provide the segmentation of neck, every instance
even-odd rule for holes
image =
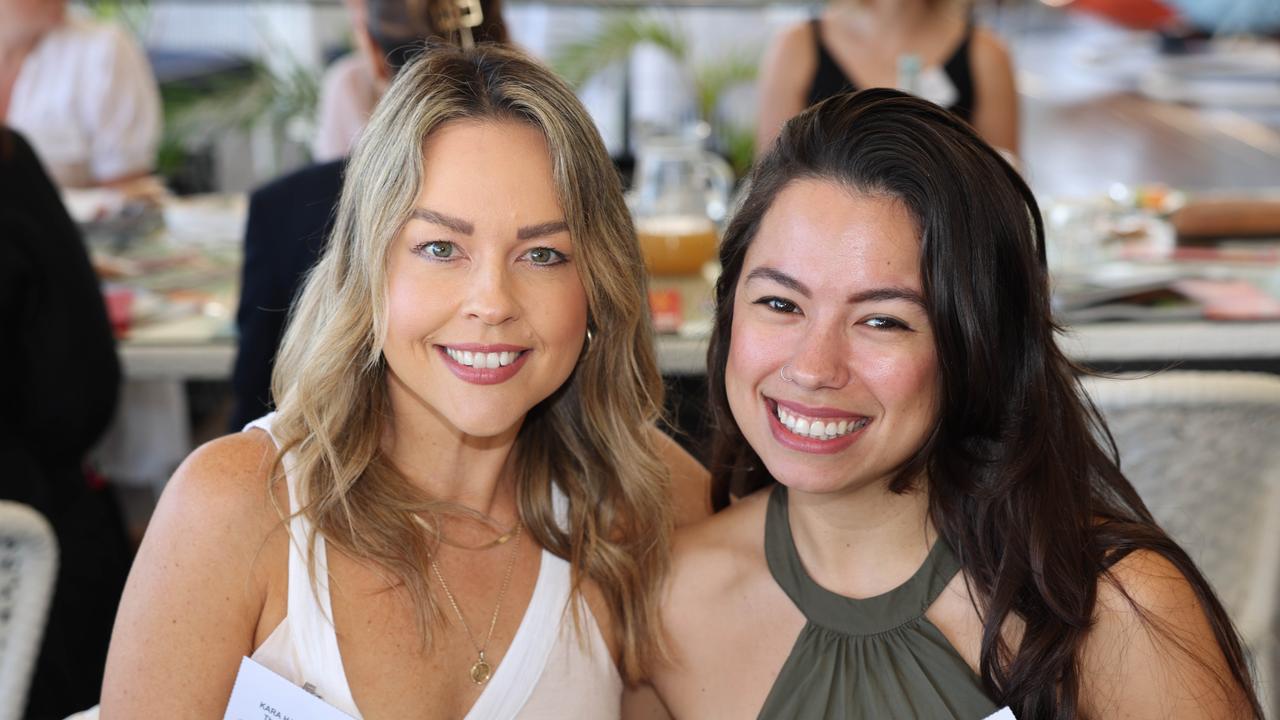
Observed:
[[[928,496],[925,482],[916,483],[917,488],[900,495],[890,492],[885,481],[838,496],[788,491],[790,521],[795,544],[810,575],[824,587],[848,597],[871,597],[891,590],[909,579],[922,564],[937,535],[928,518]]]
[[[392,414],[383,438],[383,446],[388,458],[412,484],[433,500],[456,504],[487,516],[502,526],[513,525],[517,517],[514,486],[511,480],[510,466],[518,425],[499,435],[488,437],[470,436],[451,426],[434,410],[403,396],[393,388],[390,394]]]

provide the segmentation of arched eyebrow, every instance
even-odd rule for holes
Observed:
[[[450,230],[466,235],[472,235],[475,227],[469,222],[424,208],[416,208],[411,212],[411,217],[444,227]]]
[[[411,213],[411,217],[444,227],[455,232],[469,236],[474,233],[474,225],[464,220],[425,208],[415,208]],[[567,223],[562,220],[558,220],[522,227],[517,230],[517,240],[525,240],[543,237],[569,231]]]
[[[909,288],[891,286],[889,287],[873,288],[852,294],[845,300],[849,304],[896,300],[904,300],[914,303],[922,309],[928,309],[921,294]],[[812,293],[807,285],[783,271],[767,266],[753,268],[747,275],[747,280],[760,279],[774,282],[807,298],[812,297]]]
[[[920,294],[910,289],[899,287],[885,287],[883,288],[875,288],[850,295],[847,301],[850,304],[869,302],[897,300],[904,300],[914,303],[922,309],[927,310],[924,299]]]
[[[751,270],[746,277],[747,281],[758,279],[772,281],[802,295],[807,298],[811,297],[811,292],[807,286],[797,279],[775,268],[764,266],[760,266]]]
[[[519,228],[517,235],[517,240],[525,240],[553,235],[563,232],[568,232],[569,228],[566,222],[561,220],[543,223]]]

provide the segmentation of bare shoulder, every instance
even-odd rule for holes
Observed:
[[[658,454],[670,474],[676,527],[682,527],[711,515],[710,476],[705,467],[672,438],[655,427],[652,431],[653,441]]]
[[[166,486],[157,509],[157,516],[162,521],[174,515],[198,514],[207,530],[217,532],[220,528],[216,520],[235,520],[241,534],[247,526],[272,527],[280,520],[272,502],[271,476],[275,466],[277,450],[269,436],[261,430],[251,430],[218,438],[199,447],[185,459]],[[287,512],[287,495],[282,488],[276,488],[276,501],[284,500]]]
[[[757,579],[768,572],[763,547],[765,511],[770,490],[759,491],[706,519],[678,531],[673,542],[672,574],[669,584],[668,598],[672,608],[684,611],[707,606],[704,600],[723,596],[737,585]]]
[[[976,26],[973,31],[971,42],[971,57],[979,73],[994,71],[1012,74],[1012,60],[1006,45],[999,35],[987,28]]]
[[[1093,624],[1085,641],[1081,659],[1081,701],[1091,717],[1168,717],[1191,718],[1238,717],[1246,708],[1243,689],[1233,680],[1226,655],[1217,640],[1207,612],[1191,582],[1169,559],[1153,551],[1140,550],[1123,557],[1099,582]]]
[[[138,717],[151,714],[212,715],[224,707],[240,656],[251,654],[269,595],[273,598],[285,572],[287,547],[268,483],[276,452],[272,441],[258,430],[217,439],[197,449],[184,461],[166,487],[135,560],[118,611],[104,679],[102,699],[103,717]]]
[[[771,41],[764,55],[764,63],[766,67],[774,68],[784,71],[787,76],[804,77],[811,75],[816,65],[814,33],[812,24],[808,21],[787,26],[778,32]]]
[[[762,57],[758,81],[757,102],[758,111],[756,145],[757,153],[761,153],[772,144],[784,122],[805,108],[808,88],[817,69],[816,47],[811,27],[807,22],[784,28],[771,41]]]

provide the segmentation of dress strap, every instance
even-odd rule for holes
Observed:
[[[971,46],[975,27],[971,13],[968,19],[963,37],[956,49],[944,64],[943,71],[955,89],[956,96],[949,106],[950,110],[968,122],[972,122],[976,100],[975,81],[973,75],[971,61]]]
[[[807,572],[796,548],[789,519],[787,492],[786,486],[776,485],[771,493],[766,510],[765,537],[765,554],[770,571],[775,580],[810,622],[848,635],[871,635],[891,630],[920,618],[959,570],[960,566],[949,546],[941,537],[937,539],[920,568],[903,584],[881,595],[863,599],[848,598],[822,587]]]
[[[812,105],[842,92],[852,92],[858,89],[855,82],[850,78],[831,55],[823,40],[821,18],[816,16],[809,21],[815,49],[816,64],[815,71],[806,98],[806,105]]]
[[[325,538],[317,532],[311,546],[312,524],[300,510],[305,503],[302,490],[293,471],[295,459],[292,453],[287,453],[282,460],[289,501],[288,531],[290,544],[288,564],[287,614],[296,666],[303,669],[306,678],[343,678],[343,682],[327,688],[326,701],[339,706],[354,707],[341,657],[333,617]],[[245,429],[258,428],[268,432],[278,449],[281,445],[271,429],[275,412],[248,424]],[[313,585],[308,560],[313,550],[315,581]],[[342,697],[332,697],[336,692]]]

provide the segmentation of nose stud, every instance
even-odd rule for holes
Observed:
[[[782,366],[779,371],[780,378],[785,382],[794,383],[793,378],[789,377],[786,372],[789,365],[789,363]]]

